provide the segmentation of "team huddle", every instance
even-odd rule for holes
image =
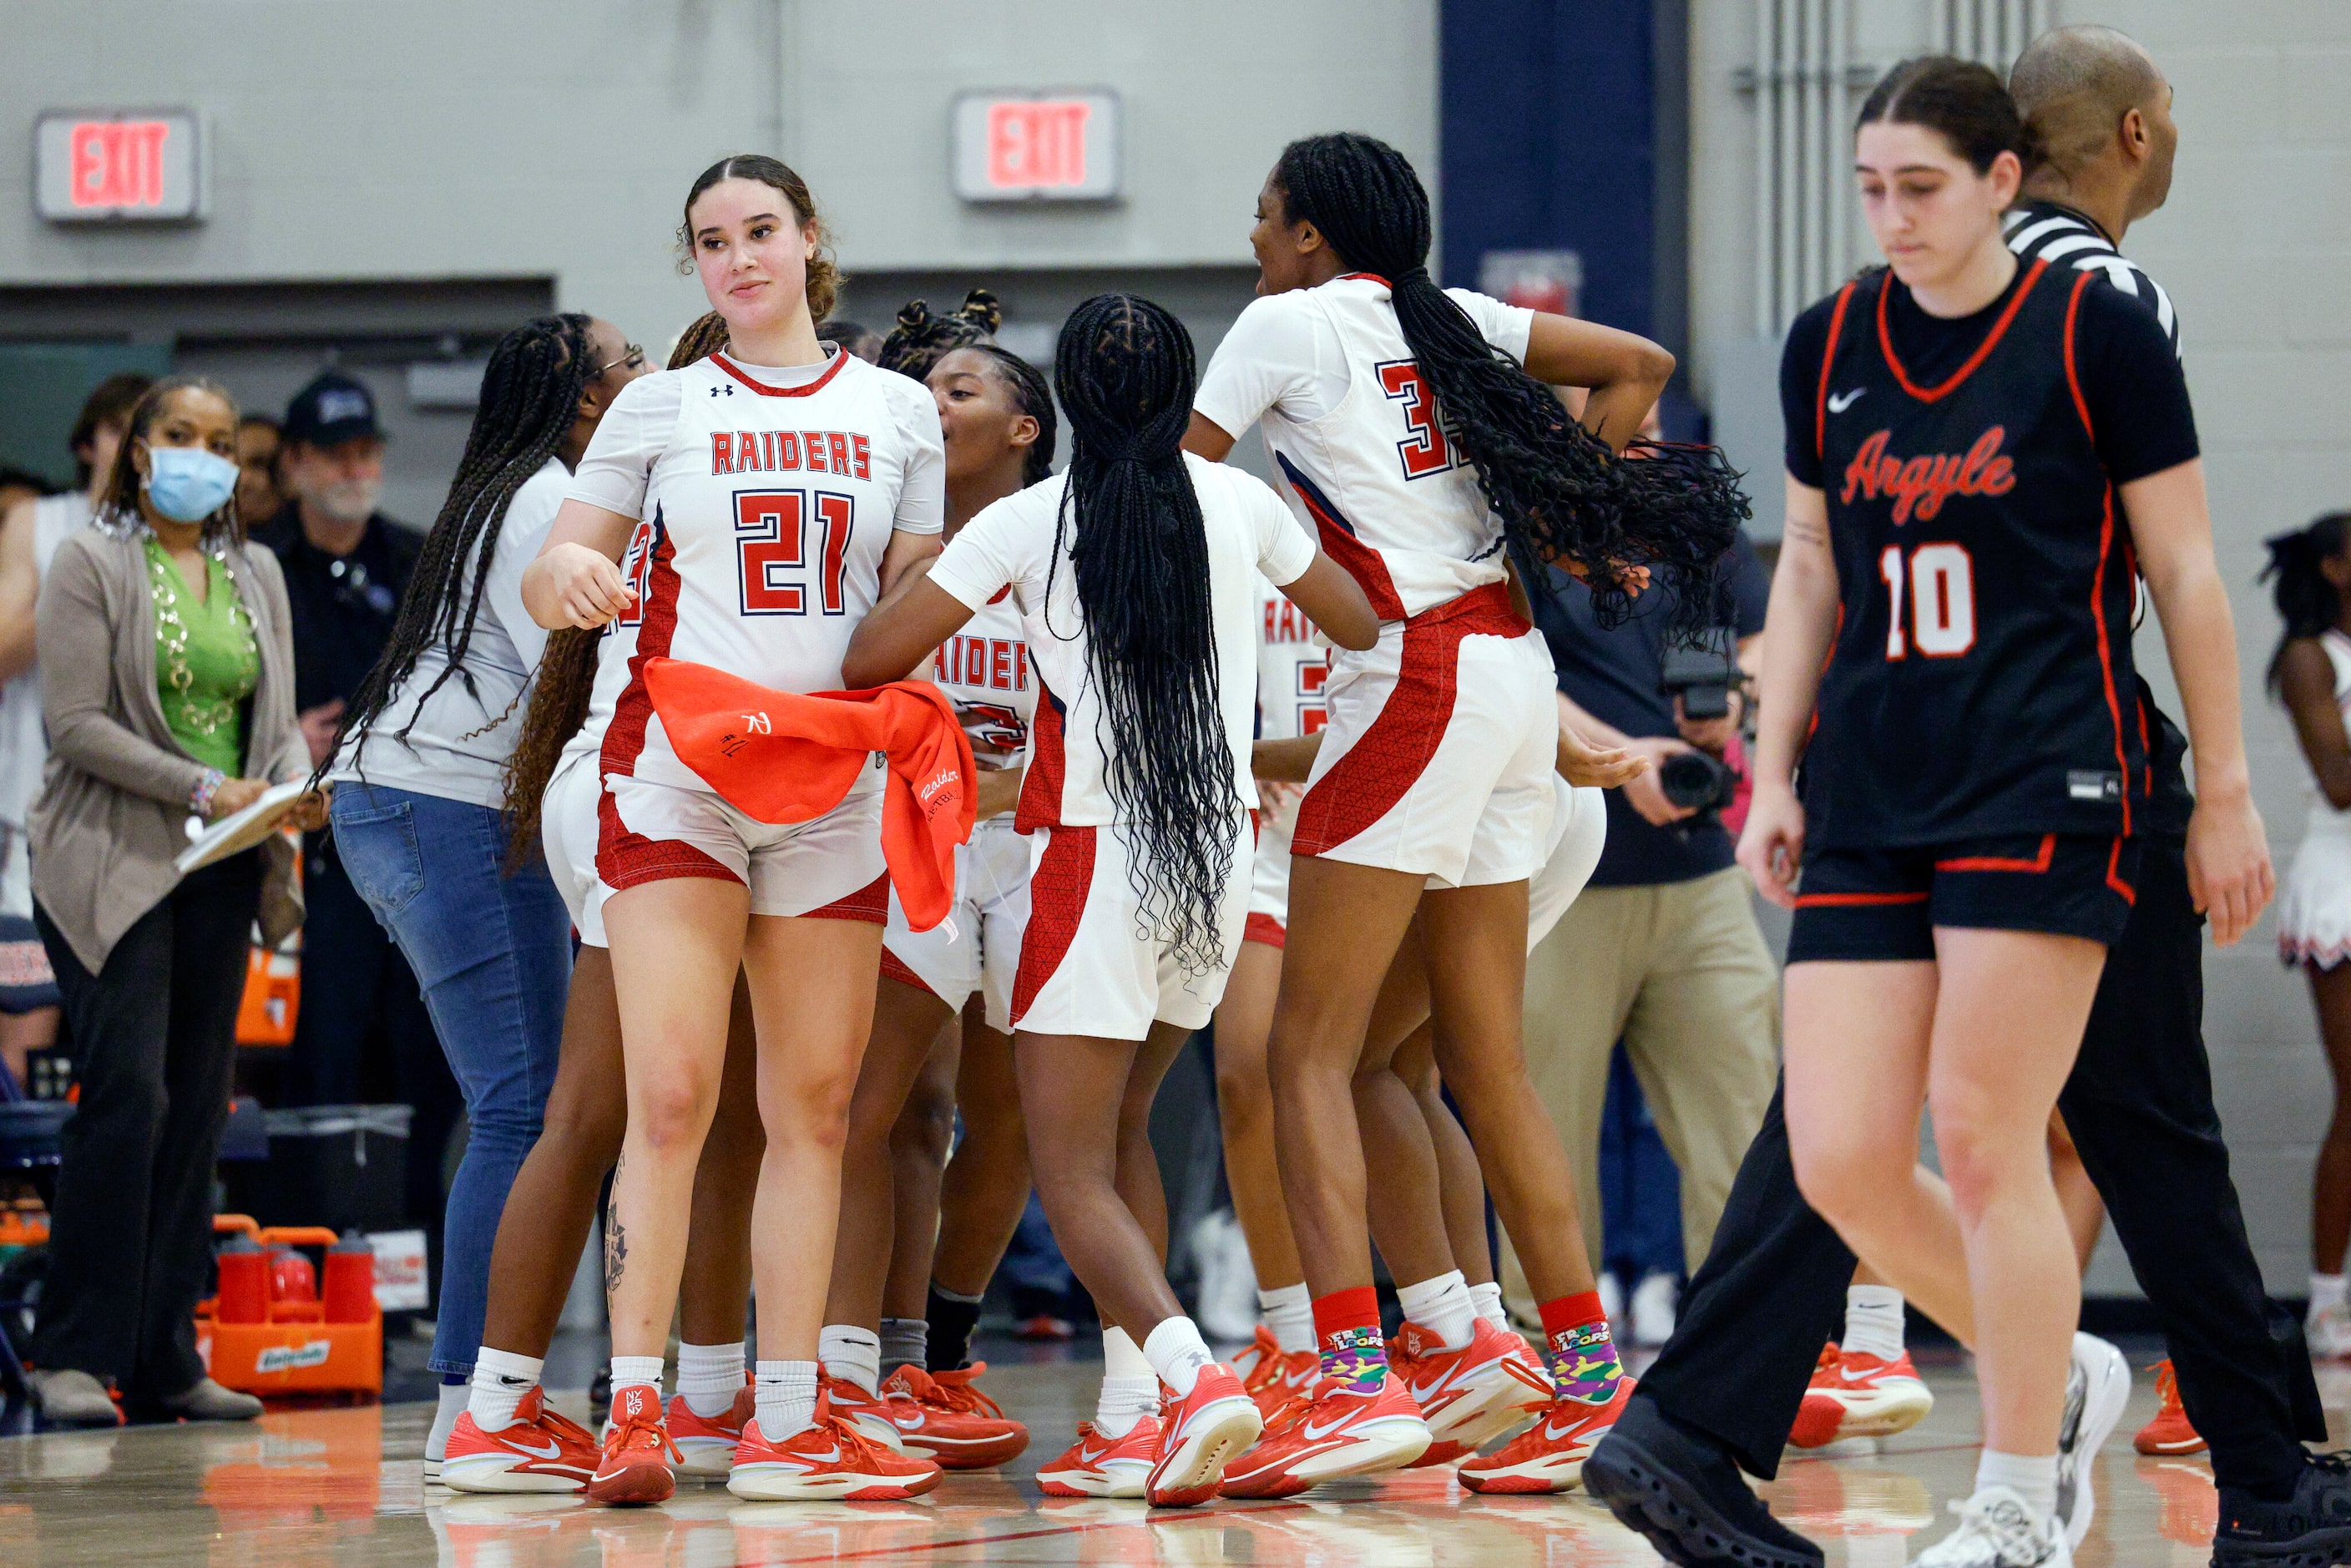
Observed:
[[[546,1202],[506,1210],[471,1393],[432,1436],[427,1466],[448,1487],[657,1503],[690,1477],[753,1499],[907,1499],[1028,1445],[967,1363],[977,1304],[1031,1185],[1104,1325],[1099,1406],[1036,1479],[1045,1492],[1184,1506],[1437,1464],[1474,1492],[1557,1493],[1586,1482],[1683,1562],[1728,1527],[1676,1481],[1665,1416],[1640,1417],[1596,1289],[1567,1152],[1528,1080],[1520,1032],[1526,956],[1591,875],[1604,827],[1599,795],[1648,765],[1566,727],[1528,599],[1561,570],[1584,580],[1604,627],[1642,607],[1698,632],[1748,502],[1718,452],[1637,439],[1675,362],[1644,338],[1435,283],[1427,192],[1394,148],[1337,133],[1284,148],[1257,201],[1258,295],[1203,368],[1175,315],[1128,293],[1089,298],[1061,325],[1050,375],[914,308],[877,366],[820,334],[839,284],[808,186],[775,159],[730,157],[694,182],[678,236],[713,306],[659,372],[614,356],[573,388],[592,433],[569,469],[536,452],[476,569],[550,633],[507,770],[508,818],[536,836],[583,944],[565,1022],[566,1117],[549,1112]],[[2142,836],[2178,772],[2179,745],[2134,676],[2128,632],[2136,572],[2166,623],[2199,770],[2189,872],[2226,940],[2259,913],[2268,866],[2241,779],[2231,633],[2200,590],[2211,552],[2191,427],[2116,414],[2187,394],[2164,327],[2100,271],[2019,259],[2002,229],[2032,145],[2001,82],[1981,68],[1932,58],[1896,68],[1860,116],[1863,203],[1890,259],[1802,319],[1788,346],[1789,517],[1766,639],[1752,812],[1740,852],[1766,895],[1794,905],[1783,1159],[1849,1251],[1976,1349],[1986,1388],[1986,1469],[1938,1564],[2063,1564],[2088,1516],[2056,1457],[2084,1419],[2066,1395],[2076,1272],[2046,1258],[2054,1202],[2043,1136],[2105,959],[2140,898]],[[1268,1321],[1240,1366],[1221,1363],[1167,1283],[1168,1209],[1146,1133],[1154,1092],[1188,1037],[1215,1020],[1227,1157]],[[601,1438],[551,1411],[538,1386],[553,1314],[539,1278],[578,1254],[604,1166],[612,1401]],[[1924,1410],[1897,1333],[1868,1370],[1883,1431]],[[1525,1267],[1541,1333],[1504,1313],[1485,1220],[1489,1203]],[[569,317],[500,347],[602,360],[605,328]],[[1932,1101],[1952,1182],[1913,1169],[1918,1108]],[[1373,1243],[1397,1281],[1403,1326],[1383,1333]],[[1223,461],[1254,426],[1278,485]],[[1742,1563],[1818,1562],[1785,1531]],[[673,1317],[684,1327],[674,1395],[661,1393]]]

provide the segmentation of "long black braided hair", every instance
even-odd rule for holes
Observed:
[[[961,346],[962,350],[980,355],[989,362],[992,371],[1005,384],[1018,411],[1036,420],[1040,432],[1025,455],[1022,485],[1032,486],[1050,476],[1058,442],[1058,421],[1050,389],[1042,371],[1027,360],[992,342],[972,342]]]
[[[1627,463],[1568,414],[1552,392],[1493,346],[1430,276],[1426,266],[1432,235],[1429,199],[1410,162],[1387,143],[1357,132],[1302,138],[1284,149],[1272,174],[1290,223],[1312,222],[1348,268],[1376,274],[1388,284],[1399,328],[1434,397],[1444,431],[1468,458],[1531,590],[1549,579],[1536,563],[1577,564],[1587,570],[1595,612],[1605,626],[1628,613],[1633,598],[1617,567],[1646,563],[1660,573],[1673,591],[1676,623],[1700,626],[1711,612],[1713,578],[1750,506],[1719,449],[1637,442],[1626,446]]]
[[[2342,555],[2351,539],[2351,513],[2335,512],[2321,516],[2306,526],[2263,540],[2270,558],[2260,580],[2274,580],[2273,601],[2283,628],[2266,670],[2266,684],[2273,695],[2279,691],[2283,662],[2287,646],[2296,639],[2315,638],[2336,625],[2341,614],[2342,594],[2324,572],[2325,563]]]
[[[477,695],[476,683],[465,662],[507,510],[517,491],[554,456],[579,417],[580,399],[598,372],[587,315],[569,313],[535,319],[507,333],[492,350],[485,370],[476,411],[460,465],[437,519],[426,536],[386,647],[342,714],[333,758],[350,736],[365,738],[428,648],[438,643],[447,660],[395,737],[404,741],[426,702],[455,676]]]
[[[1106,786],[1136,850],[1129,867],[1144,935],[1164,935],[1178,962],[1195,974],[1214,967],[1223,956],[1218,914],[1234,862],[1234,835],[1212,830],[1242,810],[1221,713],[1205,526],[1181,448],[1196,386],[1195,346],[1182,323],[1166,309],[1136,296],[1111,292],[1081,303],[1061,330],[1053,382],[1070,426],[1072,450],[1056,531],[1055,563],[1067,538],[1105,739]]]

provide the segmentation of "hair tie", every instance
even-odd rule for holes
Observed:
[[[1415,266],[1394,274],[1390,279],[1392,290],[1396,286],[1416,282],[1434,283],[1426,267],[1425,264]]]

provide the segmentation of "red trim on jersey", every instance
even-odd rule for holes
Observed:
[[[845,351],[836,349],[827,368],[819,375],[805,384],[782,388],[767,385],[747,374],[718,351],[708,356],[709,361],[728,376],[762,396],[792,398],[808,396],[822,389],[840,372],[852,356]]]
[[[1382,557],[1374,549],[1362,542],[1353,526],[1342,515],[1319,485],[1295,465],[1286,455],[1276,453],[1276,463],[1315,522],[1321,549],[1359,582],[1377,617],[1384,622],[1407,620],[1407,613]]]
[[[1252,911],[1247,915],[1242,940],[1246,943],[1255,943],[1278,950],[1284,949],[1286,942],[1286,926],[1283,921],[1269,914]]]
[[[1966,856],[1935,862],[1936,870],[1945,872],[1999,872],[2039,874],[2046,873],[2052,865],[2057,835],[2050,833],[2043,836],[2036,857],[2032,859],[1990,856]]]
[[[2119,852],[2123,840],[2117,837],[2112,843],[2105,878],[2107,884],[2124,899],[2126,904],[2136,906],[2136,888],[2119,876]]]
[[[1375,282],[1385,287],[1394,288],[1391,281],[1384,276],[1366,271],[1358,271],[1340,276],[1337,280],[1368,280]]]
[[[885,944],[881,956],[880,972],[883,977],[901,983],[930,996],[937,997],[936,991],[914,970],[895,956]]]
[[[886,925],[891,877],[886,871],[866,886],[819,908],[807,912],[801,918],[841,920]]]
[[[1069,952],[1083,916],[1093,874],[1096,852],[1096,828],[1050,828],[1049,841],[1039,857],[1030,880],[1030,915],[1024,931],[1009,1012],[1011,1024],[1017,1029],[1040,989],[1050,981]]]
[[[1816,401],[1815,438],[1816,458],[1824,462],[1825,421],[1828,416],[1827,404],[1833,363],[1849,303],[1857,287],[1857,280],[1846,284],[1839,293],[1832,313],[1823,358]]]
[[[1931,389],[1921,388],[1911,381],[1895,350],[1888,324],[1887,299],[1893,280],[1890,272],[1880,283],[1876,314],[1880,350],[1902,389],[1919,401],[1932,404],[1957,389],[1979,368],[1999,343],[2048,266],[2046,259],[2035,259],[2028,269],[2023,282],[1975,353],[1944,382]],[[2084,280],[2094,275],[2085,273]]]
[[[1040,827],[1053,827],[1059,822],[1066,774],[1062,706],[1040,675],[1038,681],[1039,699],[1034,709],[1029,734],[1029,760],[1015,810],[1014,831],[1024,835]]]
[[[1893,893],[1828,893],[1796,895],[1795,904],[1797,908],[1893,905],[1925,903],[1930,894],[1925,891]]]
[[[1469,634],[1523,636],[1531,629],[1511,605],[1505,584],[1488,584],[1405,622],[1396,681],[1377,718],[1301,800],[1292,840],[1293,854],[1316,855],[1345,843],[1383,818],[1418,781],[1447,733],[1457,694],[1458,644]]]
[[[701,879],[725,881],[743,885],[745,882],[728,867],[698,848],[682,841],[651,840],[628,829],[618,815],[615,800],[608,788],[599,795],[596,863],[599,879],[614,891],[657,881]]]
[[[681,580],[674,564],[674,546],[657,511],[652,543],[645,557],[645,598],[637,646],[628,664],[629,682],[617,701],[599,758],[600,776],[633,775],[634,764],[643,751],[647,724],[653,711],[652,698],[643,680],[643,667],[652,659],[668,656],[674,632]]]
[[[2096,632],[2104,691],[2114,729],[2115,752],[2124,786],[2121,799],[2123,834],[2127,837],[2132,831],[2125,730],[2114,672],[2110,635],[2104,605],[2104,584],[2116,535],[2115,489],[2110,477],[2105,486],[2097,571],[2094,577],[2092,608]],[[2064,361],[2069,389],[2086,434],[2095,445],[2095,430],[2079,380],[2075,346],[2075,332],[2080,299],[2096,273],[2081,273],[2068,302],[2064,331]]]

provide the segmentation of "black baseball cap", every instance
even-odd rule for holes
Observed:
[[[360,381],[332,370],[323,371],[294,395],[288,405],[283,427],[284,439],[325,447],[360,438],[377,438],[381,435],[372,395]]]

